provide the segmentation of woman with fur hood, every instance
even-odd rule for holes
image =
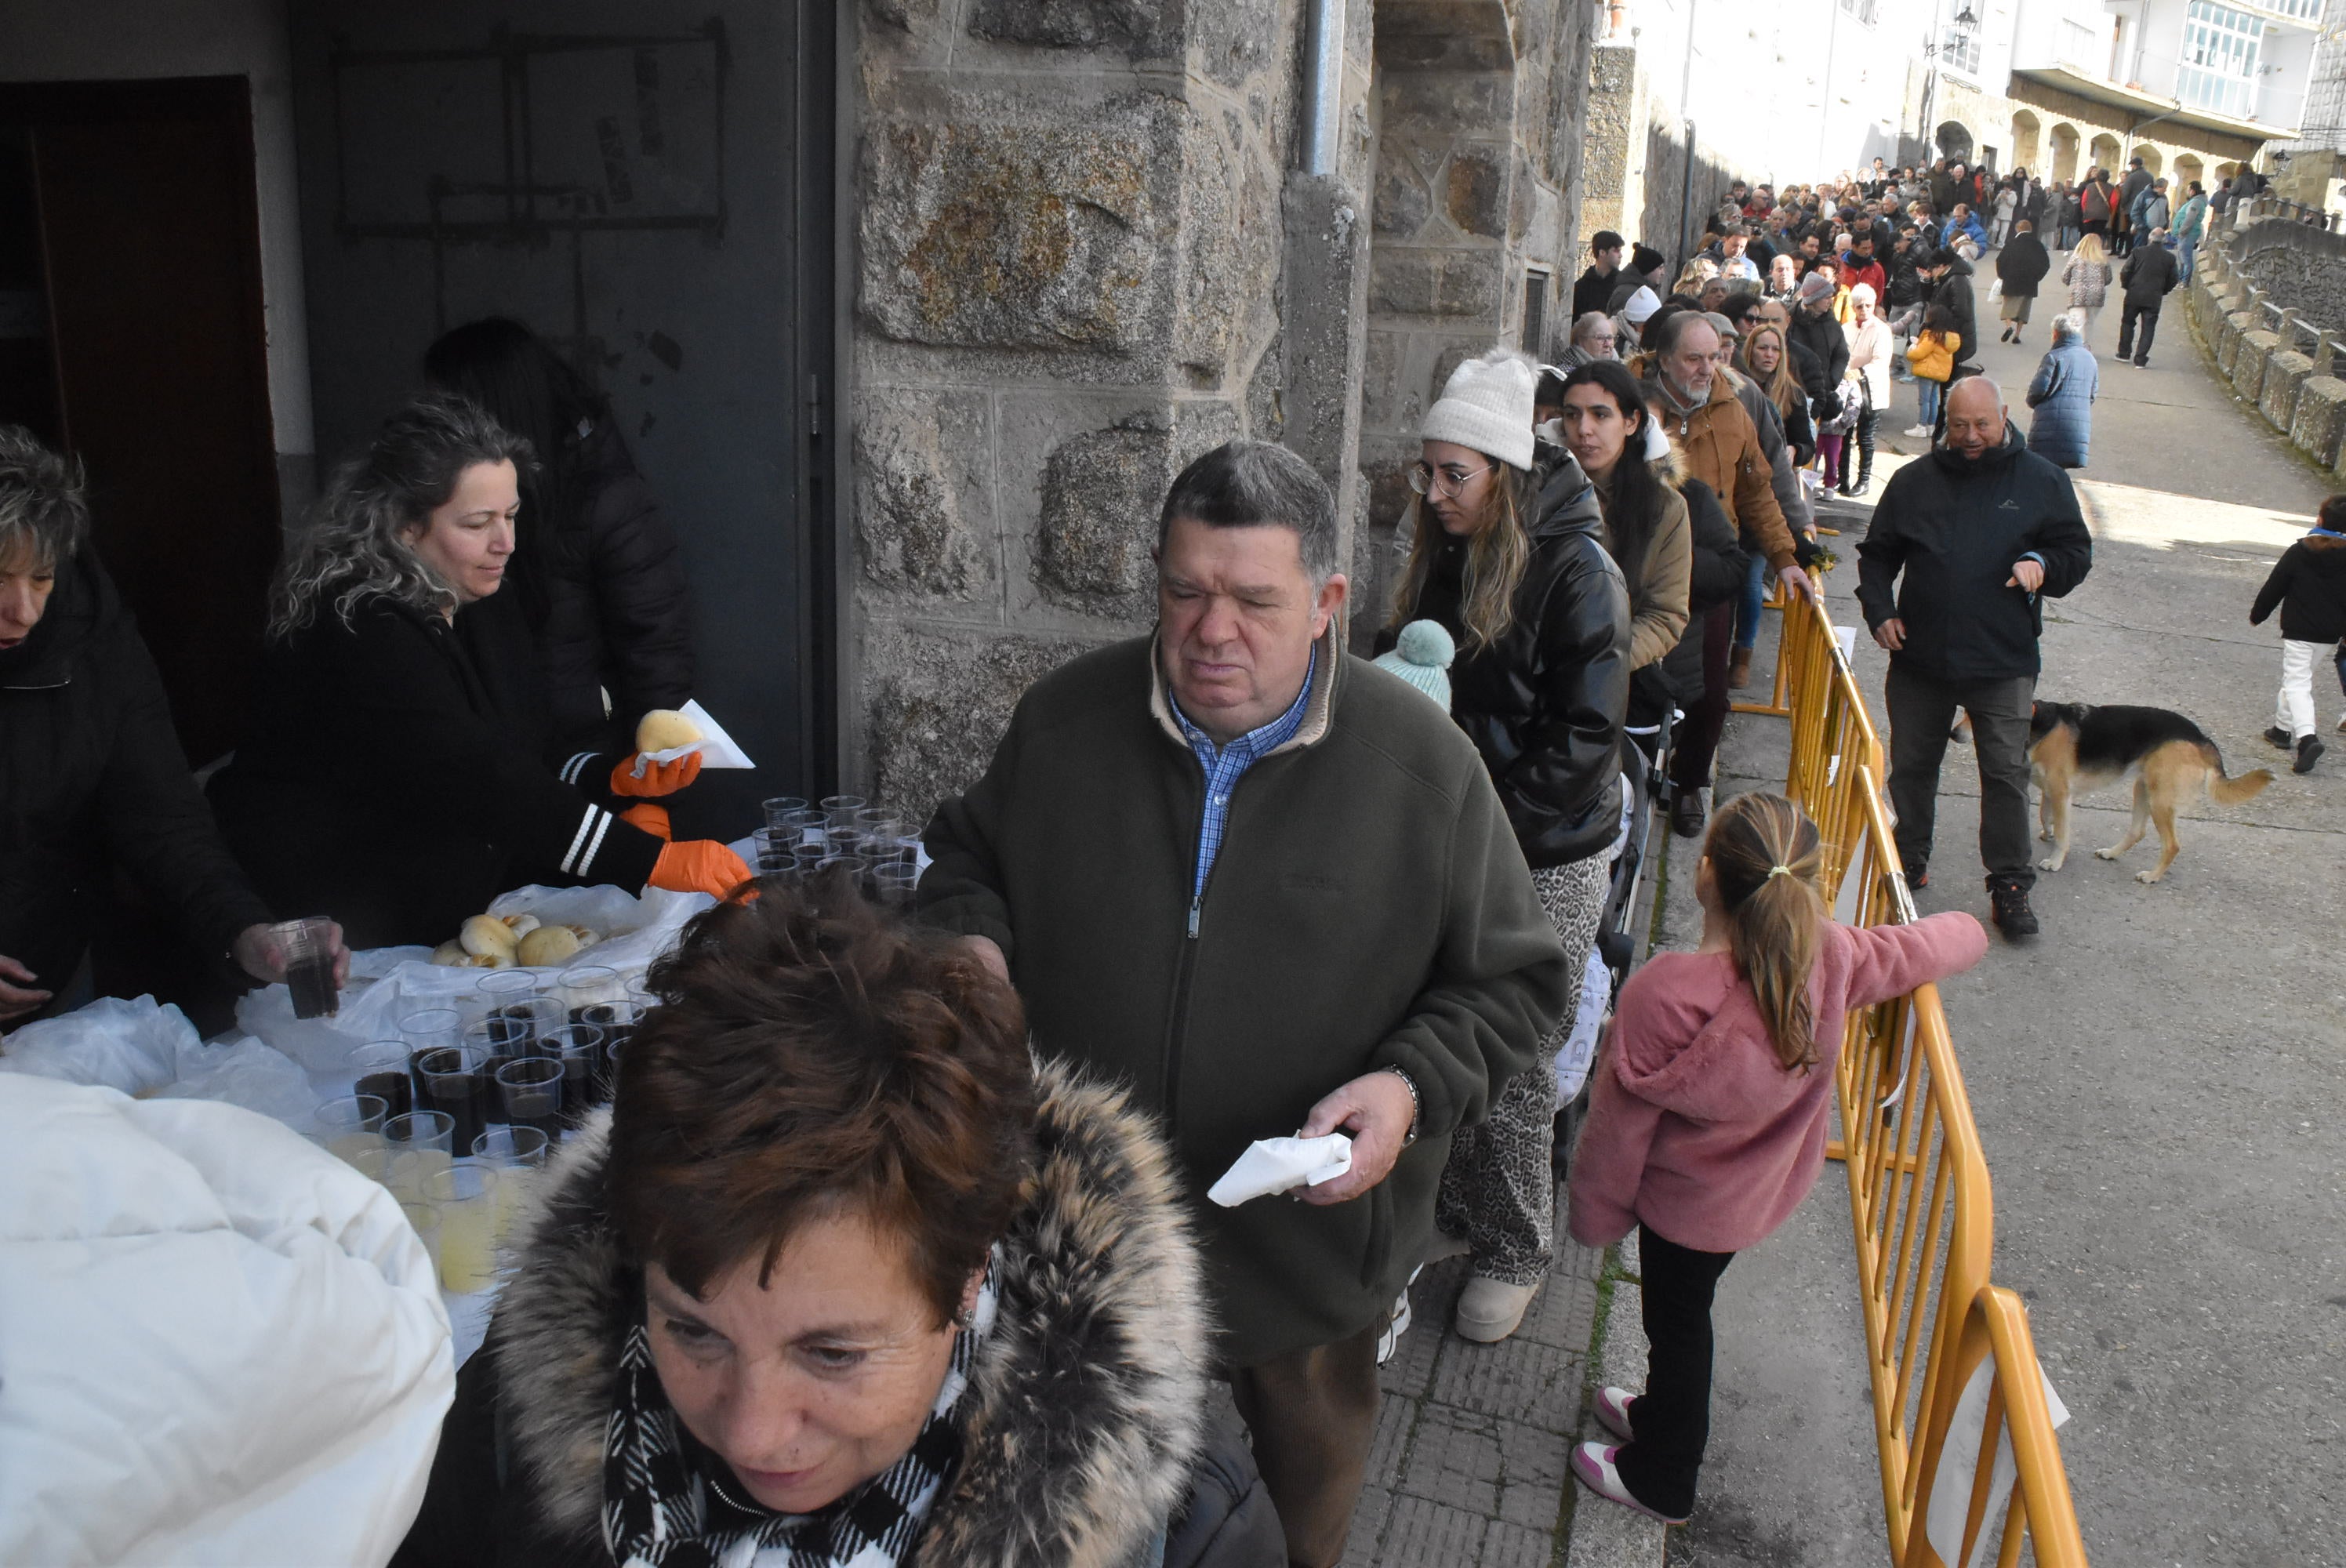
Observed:
[[[1017,996],[949,940],[879,913],[840,884],[802,892],[765,885],[699,916],[650,975],[659,1001],[627,1044],[614,1105],[565,1147],[524,1230],[484,1346],[462,1369],[422,1511],[394,1562],[422,1565],[637,1565],[767,1568],[1276,1568],[1284,1539],[1241,1437],[1205,1406],[1211,1352],[1200,1268],[1164,1145],[1122,1094],[1030,1057]]]

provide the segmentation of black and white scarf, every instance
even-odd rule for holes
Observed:
[[[977,1349],[992,1328],[998,1303],[994,1270],[989,1267],[971,1324],[956,1336],[946,1374],[927,1420],[907,1453],[882,1474],[821,1511],[803,1515],[765,1513],[744,1525],[709,1524],[711,1481],[691,1462],[651,1359],[647,1326],[640,1317],[627,1331],[605,1447],[603,1525],[606,1544],[618,1568],[892,1568],[910,1548],[960,1451],[959,1405]],[[719,1512],[740,1517],[760,1512],[742,1509],[719,1494]]]

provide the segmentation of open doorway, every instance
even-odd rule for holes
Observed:
[[[96,553],[119,587],[158,664],[183,746],[199,765],[232,747],[262,632],[267,587],[278,555],[280,504],[268,389],[249,86],[242,77],[0,86],[0,418],[23,423],[86,464]]]

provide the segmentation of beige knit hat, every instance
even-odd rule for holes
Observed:
[[[1421,440],[1448,442],[1467,447],[1523,471],[1531,468],[1535,447],[1533,426],[1537,372],[1532,362],[1521,354],[1502,349],[1460,364],[1451,375],[1441,396],[1425,415],[1420,433]]]

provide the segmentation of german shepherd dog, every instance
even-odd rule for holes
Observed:
[[[2163,843],[2157,867],[2136,873],[2137,882],[2159,882],[2179,852],[2175,810],[2200,789],[2217,805],[2234,805],[2252,799],[2273,780],[2271,769],[2259,768],[2237,777],[2227,777],[2218,748],[2189,718],[2169,710],[2134,706],[2090,706],[2037,701],[2033,708],[2029,757],[2034,782],[2039,787],[2041,837],[2055,848],[2039,865],[2045,872],[2061,871],[2070,845],[2070,806],[2073,793],[2098,789],[2134,775],[2133,821],[2121,842],[2095,851],[2100,859],[2116,860],[2136,846],[2154,824]]]

